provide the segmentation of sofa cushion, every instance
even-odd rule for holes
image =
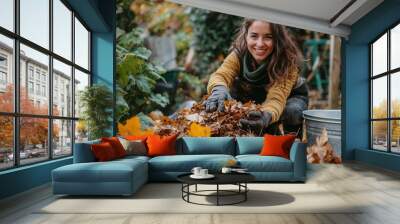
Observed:
[[[293,165],[292,161],[289,160],[282,157],[272,156],[249,155],[237,155],[236,158],[241,168],[247,168],[249,172],[292,172],[293,170]]]
[[[53,181],[62,182],[127,182],[132,181],[132,177],[134,172],[140,172],[147,171],[146,166],[147,166],[146,162],[140,160],[132,159],[130,161],[124,160],[119,160],[104,162],[80,163],[72,164],[60,167],[52,171]]]
[[[294,141],[295,141],[296,135],[283,135],[279,136],[275,135],[265,134],[264,137],[264,142],[263,147],[260,153],[260,155],[265,156],[278,156],[283,157],[287,159],[289,159],[289,157],[290,149]]]
[[[148,149],[148,156],[155,157],[153,156],[171,155],[175,155],[176,153],[176,141],[178,134],[168,135],[164,135],[164,136],[153,134],[155,135],[150,135],[148,136],[146,141]]]
[[[185,155],[163,156],[155,157],[149,160],[149,170],[152,172],[157,171],[170,172],[168,171],[181,172],[191,172],[192,167],[202,167],[208,169],[212,172],[218,171],[226,164],[229,159],[236,159],[230,155],[222,155],[210,154],[208,155]]]
[[[73,162],[76,163],[95,162],[96,160],[92,151],[91,150],[91,145],[94,144],[98,144],[101,142],[98,138],[98,140],[96,140],[84,142],[75,143],[74,151],[73,156]]]
[[[264,138],[262,137],[236,137],[236,143],[237,141],[236,148],[236,155],[253,154],[258,154],[260,153],[263,146]]]
[[[101,138],[102,143],[103,142],[107,142],[110,143],[114,151],[117,158],[121,158],[126,156],[126,152],[118,137],[105,137]]]
[[[207,154],[219,154],[234,155],[235,151],[235,143],[233,137],[184,137],[179,139],[177,151],[178,154],[192,155]]]
[[[143,156],[147,155],[147,150],[145,142],[144,142],[141,140],[128,140],[123,138],[119,138],[120,141],[126,152],[126,155],[138,155]]]
[[[116,155],[114,150],[111,144],[107,142],[103,142],[98,144],[93,144],[91,145],[91,149],[96,159],[96,160],[101,162],[113,160],[119,157]]]

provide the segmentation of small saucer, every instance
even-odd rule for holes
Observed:
[[[191,176],[190,174],[190,178],[197,179],[210,179],[215,177],[215,176],[211,174],[203,175],[196,175],[192,174]]]

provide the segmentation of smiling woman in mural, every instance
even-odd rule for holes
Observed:
[[[220,111],[224,111],[224,101],[232,98],[242,102],[252,101],[263,106],[261,111],[252,111],[240,120],[241,127],[259,134],[267,132],[273,134],[277,132],[277,124],[282,122],[286,132],[298,132],[302,126],[302,112],[307,109],[308,103],[308,90],[305,80],[299,76],[300,67],[303,59],[300,51],[284,26],[263,21],[250,19],[245,19],[238,34],[231,47],[230,53],[225,59],[223,63],[211,76],[208,83],[207,90],[210,95],[204,104],[207,112]]]

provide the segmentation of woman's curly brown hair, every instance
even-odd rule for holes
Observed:
[[[275,81],[286,78],[291,75],[295,71],[299,71],[303,61],[303,57],[295,42],[287,30],[285,26],[269,23],[270,24],[274,46],[273,50],[266,60],[268,60],[267,73],[271,86]],[[238,54],[241,59],[247,50],[246,36],[247,36],[249,27],[257,20],[245,18],[242,24],[230,49],[230,52],[233,51]]]

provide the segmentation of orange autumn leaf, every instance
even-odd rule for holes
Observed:
[[[190,126],[188,132],[187,131],[188,136],[195,137],[210,137],[211,135],[211,129],[209,127],[201,125],[195,122],[192,122]]]
[[[126,124],[118,123],[118,134],[123,136],[136,135],[148,135],[153,133],[152,129],[142,130],[141,125],[140,118],[136,116],[134,116],[132,117],[126,121]]]

